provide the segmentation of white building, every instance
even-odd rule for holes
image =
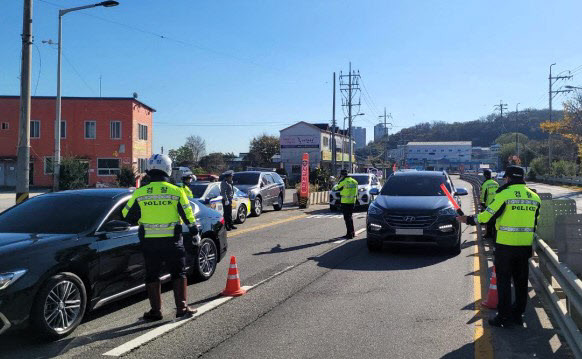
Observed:
[[[355,142],[355,148],[357,149],[361,149],[365,147],[366,145],[366,128],[360,127],[353,127],[352,130],[353,133],[352,138]]]
[[[407,161],[424,161],[443,160],[453,162],[467,162],[471,161],[472,147],[472,141],[452,141],[450,142],[408,142],[406,153]]]
[[[301,121],[280,131],[280,147],[281,162],[290,178],[297,179],[301,174],[302,153],[308,153],[310,161],[310,168],[314,169],[318,167],[332,169],[332,127],[327,124],[312,124]],[[349,140],[344,130],[338,130],[335,135],[336,149],[336,171],[342,168],[342,160],[345,169],[349,169]],[[354,143],[355,143],[352,139],[352,161],[355,168]]]

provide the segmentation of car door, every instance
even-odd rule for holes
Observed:
[[[272,201],[272,194],[269,187],[269,183],[267,179],[266,174],[262,174],[259,181],[260,188],[260,192],[263,198],[263,206],[271,205]]]
[[[268,203],[272,204],[276,201],[279,194],[279,188],[272,175],[270,174],[266,174],[264,175],[267,181],[267,186],[269,193],[270,198],[270,202]]]
[[[138,236],[138,228],[137,223],[133,223],[129,230],[117,232],[108,232],[98,229],[96,233],[99,253],[99,295],[102,299],[143,284],[145,279],[145,269],[144,260]],[[113,220],[126,221],[121,212],[123,208],[127,203],[127,199],[117,204],[111,213],[103,223]]]

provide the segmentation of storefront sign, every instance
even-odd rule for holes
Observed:
[[[305,198],[309,196],[309,154],[304,152],[302,160],[301,175],[300,196]]]
[[[285,136],[280,138],[281,148],[319,148],[320,140],[320,136],[294,135],[292,136]]]

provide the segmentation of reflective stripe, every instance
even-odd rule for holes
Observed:
[[[174,195],[148,195],[146,196],[142,196],[137,198],[138,201],[154,200],[167,199],[179,201],[179,197]]]
[[[540,204],[539,202],[531,200],[517,199],[510,199],[512,200],[507,200],[506,203],[511,204],[526,204],[535,205],[539,206]]]
[[[239,279],[239,276],[237,275],[229,275],[228,274],[227,279],[231,280],[235,279]]]
[[[497,290],[497,285],[495,284],[491,284],[493,285],[490,285],[489,289],[491,289],[489,290],[493,289]]]
[[[228,267],[232,269],[237,269],[237,265],[235,264],[231,265]]]
[[[488,207],[486,209],[487,213],[488,211],[489,213],[494,215],[496,212],[492,209]]]
[[[124,209],[128,211],[132,208],[127,204],[126,205]]]
[[[166,228],[173,227],[181,223],[179,222],[170,222],[170,223],[152,224],[142,224],[144,228],[153,228],[151,229],[160,228]]]
[[[145,235],[146,237],[149,235],[161,235],[174,236],[174,229],[145,229]]]
[[[533,228],[525,227],[513,227],[505,226],[501,226],[500,225],[499,230],[503,231],[512,232],[534,232],[534,230]]]
[[[190,204],[184,204],[182,205],[183,209],[187,209],[187,208],[191,207]]]

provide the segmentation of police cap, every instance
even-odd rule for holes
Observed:
[[[222,177],[230,177],[234,175],[234,171],[232,170],[227,170],[229,171],[225,171],[222,175]]]
[[[487,169],[484,169],[483,172],[484,177],[489,178],[491,178],[492,175],[491,170]]]
[[[518,166],[508,166],[505,171],[504,178],[508,177],[507,178],[519,180],[523,180],[525,175],[525,172],[523,168]]]

